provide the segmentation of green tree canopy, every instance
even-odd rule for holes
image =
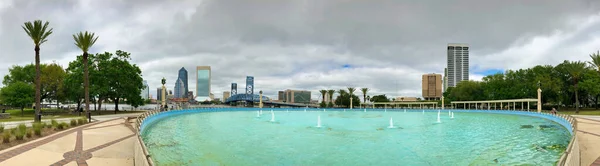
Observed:
[[[390,101],[386,95],[384,94],[380,95],[376,95],[371,97],[370,100],[372,102],[390,102]]]
[[[2,100],[4,104],[20,108],[23,115],[23,109],[26,107],[31,106],[31,105],[34,101],[35,90],[33,86],[33,85],[22,82],[15,82],[13,83],[8,85],[0,89],[0,100]]]
[[[64,98],[63,87],[63,82],[66,75],[65,71],[60,65],[53,63],[49,64],[40,64],[41,74],[40,78],[41,84],[41,100],[49,99],[54,100],[60,101]],[[12,66],[9,70],[9,74],[4,76],[3,83],[5,85],[9,85],[13,83],[18,82],[29,84],[34,86],[35,74],[35,64],[29,64],[24,66]]]

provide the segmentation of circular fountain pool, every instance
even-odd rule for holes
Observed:
[[[406,113],[402,110],[358,111],[327,110],[311,111],[297,110],[288,112],[284,109],[274,110],[275,122],[271,122],[271,111],[264,111],[260,118],[255,111],[231,111],[167,115],[145,125],[141,136],[156,165],[399,165],[487,165],[491,164],[510,165],[528,164],[533,165],[553,165],[559,158],[571,138],[570,132],[561,125],[548,119],[522,115],[488,113],[456,112],[453,119],[445,110],[440,115],[441,124],[437,122],[438,111],[430,110],[424,113],[420,110]],[[316,127],[319,115],[322,127]],[[389,128],[392,117],[394,128]]]

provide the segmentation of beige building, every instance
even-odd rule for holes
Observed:
[[[417,101],[417,98],[415,97],[397,97],[395,101],[398,102],[412,102]]]
[[[437,74],[431,73],[433,74],[424,74],[422,77],[422,95],[424,100],[440,100],[442,96],[442,85],[443,83],[441,74]]]
[[[224,93],[223,91],[223,101],[227,100],[230,96],[230,92],[229,91],[225,91]]]

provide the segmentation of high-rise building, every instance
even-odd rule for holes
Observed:
[[[282,102],[286,101],[285,100],[285,92],[283,91],[278,91],[278,100]]]
[[[197,66],[196,69],[197,74],[196,75],[196,101],[205,101],[210,100],[211,84],[211,67],[209,66]]]
[[[442,75],[438,74],[424,74],[422,77],[422,95],[424,100],[440,100],[442,96]]]
[[[232,83],[231,86],[231,96],[237,95],[237,83]]]
[[[254,90],[254,77],[252,76],[247,76],[246,83],[246,94],[253,94]]]
[[[448,72],[447,76],[448,80],[447,82],[448,86],[446,87],[455,87],[458,83],[462,81],[469,80],[469,47],[467,44],[451,43],[447,45],[447,68]]]
[[[161,101],[162,97],[161,98],[162,95],[161,90],[163,89],[161,88],[157,88],[157,100],[160,101]],[[165,93],[166,91],[165,95],[168,96],[169,94],[168,95],[169,90],[166,88],[164,89],[166,90]]]
[[[160,101],[161,101],[161,91],[162,89],[161,88],[157,88],[157,93],[156,97],[157,95],[157,100]]]
[[[179,80],[180,78],[184,85],[183,86],[183,92],[182,96],[178,97],[179,98],[188,98],[187,92],[189,91],[188,80],[188,74],[187,70],[183,67],[179,70],[178,74],[178,78]]]
[[[222,102],[223,101],[227,100],[230,96],[230,92],[229,91],[224,91],[223,94]]]
[[[441,93],[445,92],[448,86],[448,69],[446,68],[444,69],[443,82],[443,92]]]
[[[174,91],[175,91],[174,94],[174,98],[184,98],[188,95],[187,94],[185,90],[185,85],[182,79],[180,78],[178,79],[177,80],[175,84]]]
[[[284,91],[283,92],[284,96],[283,100],[279,99],[282,101],[284,101],[288,103],[310,103],[311,101],[311,93],[310,91],[302,90],[292,90],[288,89]]]
[[[148,84],[146,80],[143,80],[143,84],[144,88],[142,90],[141,95],[142,99],[146,100],[150,98],[149,88]]]

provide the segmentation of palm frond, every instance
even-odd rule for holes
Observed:
[[[587,67],[587,63],[580,61],[571,61],[573,62],[568,62],[566,66],[565,64],[565,69],[573,79],[578,79],[582,76],[585,71],[585,70]]]
[[[590,56],[592,60],[592,61],[589,62],[591,66],[595,67],[600,73],[600,51],[596,52],[598,53],[594,53],[590,55]]]
[[[84,32],[80,32],[76,34],[73,35],[73,39],[75,40],[75,45],[79,48],[84,52],[88,52],[90,47],[91,48],[94,45],[98,38],[98,36],[95,36],[95,33],[91,33],[91,32],[86,31]]]
[[[353,87],[349,87],[347,88],[349,93],[349,94],[353,94],[356,89]]]
[[[52,34],[53,32],[53,28],[48,29],[49,27],[49,22],[46,21],[43,25],[41,20],[36,20],[33,22],[25,22],[23,26],[22,27],[29,37],[33,40],[34,44],[39,46],[40,45],[47,41],[48,36]]]

